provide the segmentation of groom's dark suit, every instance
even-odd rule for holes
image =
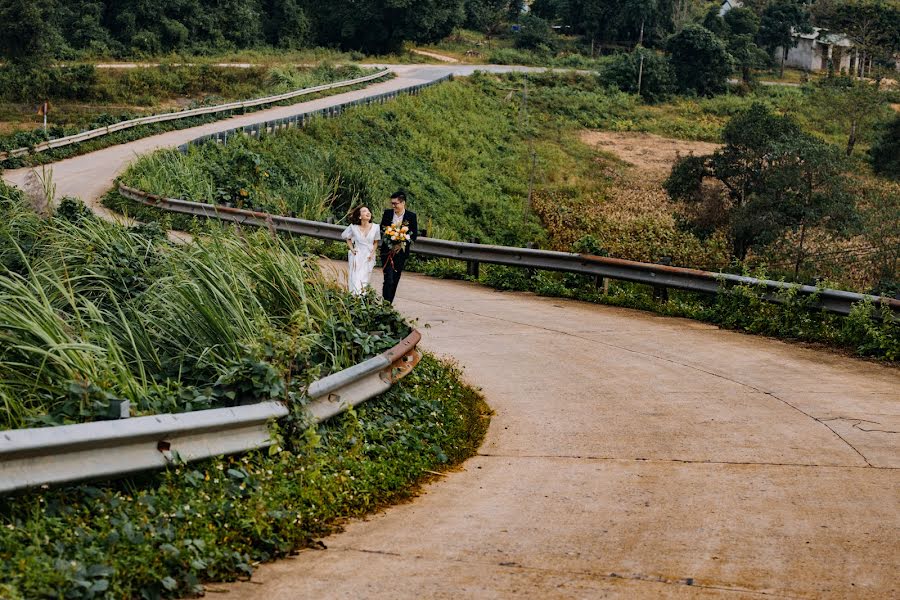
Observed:
[[[390,247],[382,240],[380,251],[384,274],[383,291],[383,297],[391,303],[395,296],[397,287],[405,264],[409,256],[412,243],[417,239],[418,233],[417,218],[415,213],[406,210],[401,220],[408,228],[411,238],[404,251],[400,252],[388,259]],[[395,212],[391,209],[386,209],[383,214],[380,224],[382,236],[386,227],[391,226]]]

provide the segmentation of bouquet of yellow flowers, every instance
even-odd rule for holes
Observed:
[[[384,268],[386,269],[388,265],[394,267],[394,258],[399,253],[405,250],[411,238],[409,231],[408,223],[405,221],[399,224],[393,224],[386,227],[384,233],[382,243],[386,245],[389,249],[388,253],[384,262]]]
[[[404,221],[402,224],[393,224],[386,227],[383,238],[383,242],[390,247],[390,253],[393,254],[405,250],[411,238],[409,231],[408,223]]]

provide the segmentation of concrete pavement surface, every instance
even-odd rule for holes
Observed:
[[[529,598],[669,597],[900,598],[900,379],[897,369],[780,342],[721,330],[706,324],[623,309],[495,291],[465,283],[441,281],[405,274],[396,304],[405,315],[419,319],[426,349],[457,359],[497,413],[479,455],[426,488],[416,501],[389,509],[326,540],[328,551],[303,551],[295,558],[262,566],[251,583],[210,586],[236,599],[355,598]],[[398,66],[398,78],[369,88],[148,138],[55,163],[53,170],[58,196],[77,195],[93,206],[135,155],[182,143],[201,135],[428,81],[450,72],[466,74],[483,66]],[[22,185],[27,170],[5,172],[4,179]]]
[[[362,598],[759,598],[897,598],[900,567],[900,379],[897,369],[769,339],[725,331],[706,324],[623,309],[541,297],[404,274],[396,304],[403,314],[418,320],[425,348],[460,361],[471,384],[480,386],[496,414],[481,452],[457,471],[426,486],[418,499],[348,525],[345,532],[324,540],[328,550],[305,550],[296,557],[260,567],[250,583],[209,586],[229,599]]]

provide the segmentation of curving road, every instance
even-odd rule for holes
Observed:
[[[900,596],[900,378],[896,369],[682,319],[666,318],[636,311],[515,293],[407,274],[401,284],[396,306],[406,315],[419,319],[426,348],[461,361],[469,381],[481,387],[496,413],[483,448],[463,468],[428,486],[414,502],[392,508],[325,540],[328,551],[305,550],[295,558],[260,567],[252,582],[213,586],[231,599],[287,600],[297,598],[534,598],[665,597],[892,598]]]
[[[705,324],[623,309],[495,291],[466,283],[434,280],[407,273],[401,283],[397,306],[406,316],[419,319],[426,348],[457,359],[497,413],[480,453],[458,470],[429,485],[415,502],[391,508],[326,540],[328,551],[304,551],[294,558],[261,567],[251,583],[210,586],[230,599],[361,598],[538,598],[659,597],[900,598],[900,376],[896,369],[764,338],[723,331]],[[142,140],[58,163],[53,169],[59,193],[96,199],[135,154],[248,121],[287,114],[296,108],[282,108]],[[435,77],[459,67],[404,67],[398,80],[305,104],[313,108]],[[8,172],[8,179],[21,182],[22,172]]]

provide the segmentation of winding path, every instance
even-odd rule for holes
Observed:
[[[479,455],[431,485],[413,502],[392,508],[325,540],[328,551],[305,550],[294,558],[261,567],[251,583],[209,586],[229,599],[364,598],[542,598],[656,597],[897,598],[900,594],[900,380],[897,369],[764,338],[723,331],[705,324],[622,309],[540,297],[406,274],[396,304],[403,313],[419,320],[427,349],[457,359],[497,413]],[[58,163],[54,168],[58,192],[96,199],[133,155],[261,116],[257,114],[158,136]],[[318,107],[447,73],[449,67],[411,67],[391,82],[309,103]],[[16,182],[22,173],[7,173]]]

